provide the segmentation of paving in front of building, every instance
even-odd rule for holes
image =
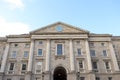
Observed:
[[[95,34],[89,32],[89,31],[61,22],[56,22],[58,23],[51,24],[36,30],[32,31],[28,34],[13,35],[9,35],[5,37],[0,37],[0,80],[119,80],[120,76],[120,37],[118,36],[113,36],[109,34]]]

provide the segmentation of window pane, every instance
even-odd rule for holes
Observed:
[[[22,70],[26,70],[27,65],[26,64],[22,64]]]
[[[100,80],[100,77],[96,77],[96,80]]]
[[[57,44],[57,55],[62,55],[62,44]]]
[[[42,49],[38,49],[38,56],[41,56],[42,54]]]
[[[103,56],[107,56],[106,50],[103,50]]]
[[[28,51],[24,51],[24,58],[27,58],[28,56],[29,51],[28,53]]]
[[[108,77],[108,80],[112,80],[112,77]]]
[[[79,61],[79,68],[83,68],[83,62],[81,61]]]
[[[92,62],[93,69],[97,69],[97,62]]]
[[[78,55],[81,55],[81,49],[77,49]]]
[[[90,50],[90,55],[94,57],[95,55],[96,57],[95,53],[95,50]]]
[[[15,51],[13,51],[11,56],[12,58],[16,58],[16,56],[17,52]]]
[[[110,69],[109,62],[105,62],[106,69]]]
[[[85,80],[85,77],[80,77],[80,80]]]
[[[14,63],[10,63],[10,67],[9,70],[13,70],[14,68]]]

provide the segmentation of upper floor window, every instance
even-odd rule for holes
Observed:
[[[96,56],[95,51],[96,50],[90,50],[90,54],[93,58],[94,57]]]
[[[105,46],[105,43],[101,43],[101,46]]]
[[[89,46],[90,44],[90,47],[94,46],[94,43],[90,42]]]
[[[23,63],[22,66],[22,70],[27,70],[27,64]]]
[[[115,45],[113,45],[113,48],[115,48]]]
[[[38,49],[38,56],[42,56],[43,55],[42,50],[43,49]]]
[[[105,61],[105,66],[107,70],[110,69],[110,63],[107,61]]]
[[[37,62],[36,65],[36,73],[41,73],[42,71],[42,62]]]
[[[43,44],[43,41],[39,41],[39,44]]]
[[[23,54],[24,58],[28,58],[29,51],[24,51],[24,56]]]
[[[62,55],[63,53],[62,44],[57,44],[57,55]]]
[[[76,41],[77,44],[80,44],[80,41]]]
[[[96,77],[96,80],[100,80],[100,77]]]
[[[103,56],[106,57],[107,55],[107,54],[106,50],[103,50]]]
[[[1,68],[1,63],[0,65],[0,70]]]
[[[93,69],[98,69],[97,64],[97,62],[93,61],[92,64]]]
[[[112,77],[108,77],[108,80],[112,80]]]
[[[81,55],[81,49],[79,47],[77,50],[78,55]]]
[[[14,47],[18,47],[18,44],[14,44]]]
[[[82,69],[83,69],[83,61],[81,59],[79,62],[79,68]]]
[[[80,77],[80,80],[85,80],[85,77]]]
[[[120,61],[118,61],[118,64],[120,70]]]
[[[17,52],[18,51],[13,51],[11,55],[11,58],[16,58]]]
[[[10,70],[14,70],[15,63],[10,63],[9,71]]]
[[[20,80],[26,80],[24,78],[20,78]]]
[[[30,47],[30,44],[26,43],[25,46],[26,47]]]

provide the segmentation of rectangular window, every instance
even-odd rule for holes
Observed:
[[[81,59],[79,62],[79,68],[82,69],[83,69],[83,61]]]
[[[42,56],[42,49],[38,49],[38,56]]]
[[[106,69],[110,69],[110,63],[109,62],[105,62],[105,65]]]
[[[7,80],[13,80],[9,78],[8,78]]]
[[[106,57],[107,55],[107,54],[106,50],[103,50],[103,56]]]
[[[77,49],[78,56],[79,55],[81,55],[81,49]]]
[[[17,52],[15,51],[13,51],[11,55],[11,58],[16,58]]]
[[[101,43],[102,46],[105,46],[105,43]]]
[[[94,45],[95,44],[91,42],[89,45],[91,46],[89,47],[93,47]]]
[[[94,57],[96,56],[95,51],[96,50],[90,50],[90,54],[93,58]]]
[[[43,42],[41,41],[39,41],[39,44],[43,44]]]
[[[20,80],[26,80],[24,78],[20,78]]]
[[[14,63],[10,63],[9,71],[10,69],[11,71],[14,70],[14,66],[15,64]]]
[[[24,58],[28,58],[28,54],[29,52],[28,51],[24,51]]]
[[[97,66],[97,62],[92,62],[92,65],[93,69],[98,69]]]
[[[85,80],[85,77],[80,77],[80,80]]]
[[[0,70],[1,68],[1,63],[0,65]]]
[[[36,73],[41,73],[42,71],[42,62],[37,62],[36,65]]]
[[[30,47],[30,46],[27,42],[25,45],[26,48]]]
[[[25,64],[22,64],[22,70],[27,70],[27,64],[23,63]]]
[[[96,77],[96,80],[100,80],[100,77]]]
[[[14,44],[14,47],[18,47],[18,44]]]
[[[62,55],[63,54],[62,51],[62,44],[57,44],[57,55]]]
[[[120,61],[118,61],[118,64],[120,70]]]
[[[108,80],[112,80],[112,77],[108,77]]]

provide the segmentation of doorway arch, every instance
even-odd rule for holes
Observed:
[[[53,76],[53,80],[67,80],[67,76],[66,69],[63,67],[59,67],[55,68]]]

